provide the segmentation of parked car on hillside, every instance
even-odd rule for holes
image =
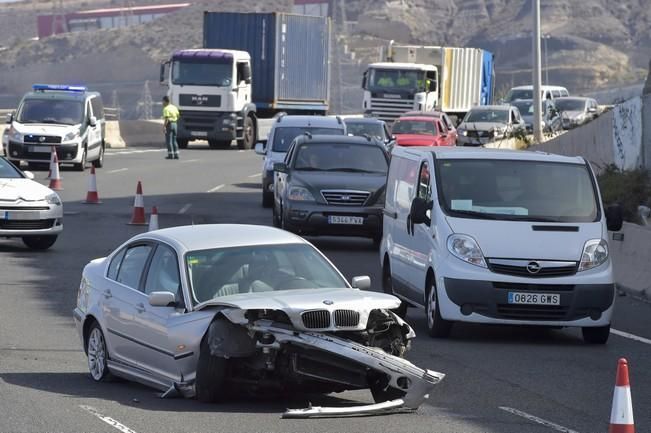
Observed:
[[[526,125],[517,107],[513,106],[499,105],[501,106],[482,106],[474,107],[469,111],[457,130],[458,134],[457,146],[480,146],[493,141],[510,138],[516,133],[526,131]]]
[[[268,140],[256,143],[255,148],[256,153],[263,156],[262,173],[262,207],[271,207],[273,203],[274,189],[274,178],[273,167],[275,163],[282,162],[294,138],[305,133],[324,135],[346,135],[346,126],[341,117],[290,115],[279,115],[273,124],[268,136]]]
[[[273,224],[295,233],[306,235],[358,236],[371,238],[378,244],[381,238],[381,225],[385,186],[389,155],[383,143],[364,137],[339,137],[306,134],[295,139],[284,162],[275,164],[275,191],[273,214]]]
[[[595,99],[582,97],[564,97],[555,100],[556,106],[560,113],[562,121],[562,125],[564,129],[570,129],[584,124],[598,117],[599,113],[599,109],[597,101]]]
[[[450,133],[440,117],[426,116],[402,116],[393,123],[392,132],[396,139],[397,146],[455,146],[455,137]]]
[[[554,133],[559,132],[563,127],[560,113],[555,104],[555,100],[548,100],[544,99],[541,101],[542,127],[544,133]],[[527,132],[532,132],[533,130],[534,109],[533,100],[529,99],[523,99],[512,102],[511,105],[517,107],[526,125]]]
[[[73,316],[87,359],[91,378],[97,382],[108,381],[113,375],[136,381],[164,392],[163,396],[195,397],[202,402],[227,402],[234,398],[234,389],[257,393],[326,393],[369,388],[376,402],[400,399],[394,406],[415,409],[424,401],[443,374],[419,368],[403,358],[415,334],[410,326],[389,310],[401,304],[394,296],[369,291],[370,277],[355,277],[350,284],[327,258],[313,246],[298,236],[270,227],[245,225],[192,225],[152,231],[131,238],[106,257],[93,260],[84,267]],[[285,412],[286,416],[311,416],[310,408]]]

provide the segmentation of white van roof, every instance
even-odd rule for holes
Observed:
[[[420,158],[423,153],[432,153],[435,158],[446,159],[484,159],[507,160],[516,160],[550,162],[564,163],[585,164],[585,160],[581,157],[572,157],[536,151],[535,152],[518,150],[494,149],[463,147],[414,147],[406,148],[398,146],[394,146],[392,155],[405,157]]]
[[[547,85],[541,85],[540,87],[542,91],[549,90],[563,90],[567,91],[566,87],[561,86]],[[521,86],[517,86],[512,88],[511,90],[533,90],[533,85],[525,85]]]

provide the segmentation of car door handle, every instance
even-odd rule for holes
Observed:
[[[103,292],[103,296],[107,299],[111,298],[112,296],[112,295],[111,291],[107,289]]]
[[[139,303],[135,305],[135,308],[138,313],[142,313],[145,312],[145,307],[143,303]]]

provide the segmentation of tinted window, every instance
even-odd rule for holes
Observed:
[[[180,278],[177,257],[173,249],[165,245],[158,245],[153,257],[148,272],[145,287],[145,293],[148,295],[153,292],[160,291],[166,291],[171,292],[177,295],[177,300],[180,299]]]
[[[419,173],[418,190],[418,197],[426,200],[430,198],[430,191],[431,193],[430,184],[430,173],[429,168],[427,162],[423,162]]]
[[[309,132],[313,135],[344,135],[343,128],[331,128],[311,127],[307,126],[305,127],[278,127],[274,128],[273,138],[272,151],[277,152],[287,152],[292,141],[298,136],[302,135],[306,132]]]
[[[328,143],[305,143],[296,147],[296,155],[294,161],[294,170],[314,171],[382,173],[387,174],[388,165],[385,154],[378,146],[362,144]]]
[[[380,140],[384,140],[385,138],[383,124],[379,123],[362,122],[356,123],[347,121],[346,124],[347,134],[355,136],[362,136],[367,135],[373,138],[376,138]]]
[[[598,213],[596,197],[591,175],[586,166],[582,164],[553,163],[538,161],[448,159],[437,161],[437,183],[440,187],[439,199],[442,207],[452,216],[490,219],[565,222],[591,222],[596,220]]]
[[[175,60],[172,65],[172,80],[173,84],[182,85],[201,85],[226,86],[230,86],[232,78],[232,63],[206,63],[194,61],[183,61]]]
[[[583,111],[585,108],[585,100],[579,99],[561,99],[555,101],[556,108],[560,111]]]
[[[120,266],[117,277],[118,282],[135,289],[139,289],[141,276],[142,276],[143,270],[152,248],[150,245],[140,245],[128,249]]]
[[[119,253],[114,256],[109,265],[107,277],[116,281],[119,270],[121,262],[125,254],[126,249],[122,249]]]
[[[527,89],[512,89],[509,93],[506,99],[510,102],[519,99],[532,99],[533,97],[533,90]]]
[[[72,125],[82,123],[84,115],[84,107],[82,102],[69,100],[43,99],[25,99],[17,116],[17,122],[22,123],[39,123],[62,124]]]
[[[393,134],[408,134],[431,135],[436,135],[437,131],[434,122],[430,121],[420,120],[397,120],[394,124],[392,130]]]
[[[5,179],[9,178],[13,179],[18,178],[23,178],[22,174],[10,163],[4,158],[0,158],[0,178],[5,178]]]
[[[94,116],[98,119],[104,118],[104,114],[103,105],[101,99],[98,97],[93,97],[91,100],[93,115]]]
[[[464,122],[485,122],[494,123],[498,122],[503,123],[507,123],[509,118],[509,109],[500,110],[480,109],[476,110],[471,110],[468,114],[464,120]]]

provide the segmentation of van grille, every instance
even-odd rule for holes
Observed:
[[[359,324],[360,316],[359,312],[352,310],[334,310],[334,317],[335,323],[337,327],[355,327]]]
[[[493,272],[500,274],[533,278],[558,277],[571,276],[577,273],[577,262],[557,262],[526,260],[512,260],[490,259],[488,261],[489,269]],[[538,272],[530,272],[529,267],[530,263],[536,263],[539,267]]]
[[[342,190],[338,191],[334,190],[323,190],[320,192],[329,205],[354,206],[363,206],[369,198],[370,193],[365,191],[354,191]]]
[[[31,135],[24,135],[24,143],[36,143],[59,144],[62,140],[60,136]]]
[[[305,328],[310,329],[320,329],[329,328],[331,323],[330,312],[326,310],[315,310],[313,311],[308,311],[301,314],[302,321]]]

